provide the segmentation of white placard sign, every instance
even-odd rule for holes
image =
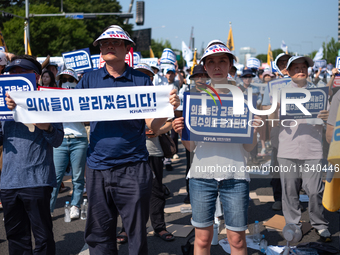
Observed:
[[[47,123],[70,122],[104,121],[109,120],[122,120],[152,118],[170,118],[174,117],[173,107],[169,102],[169,97],[172,86],[137,86],[133,87],[104,88],[96,89],[86,89],[54,90],[23,92],[11,91],[9,93],[17,105],[13,112],[14,121],[25,123]]]
[[[150,66],[157,66],[158,64],[158,58],[141,58],[140,61],[140,63],[145,63],[149,65]]]

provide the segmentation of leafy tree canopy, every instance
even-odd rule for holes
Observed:
[[[99,48],[93,46],[92,42],[98,37],[105,27],[114,24],[119,25],[130,33],[132,29],[132,24],[124,25],[123,19],[117,16],[106,15],[104,16],[99,16],[95,19],[76,20],[63,17],[34,17],[30,18],[30,44],[33,55],[40,56],[44,56],[48,55],[55,56],[60,56],[62,52],[72,51],[72,50],[90,47],[91,54],[95,54],[99,53]],[[24,54],[24,20],[16,17],[10,19],[7,17],[0,16],[0,28],[3,33],[4,38],[9,51],[18,54]],[[92,13],[107,12],[121,12],[121,7],[117,1],[113,0],[90,0],[85,2],[80,0],[63,0],[63,11],[67,13],[76,12]],[[31,0],[29,8],[31,14],[60,13],[60,0],[43,1],[39,0]],[[13,0],[11,1],[1,1],[0,6],[1,10],[21,16],[25,16],[25,0]]]

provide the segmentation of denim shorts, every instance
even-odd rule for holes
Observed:
[[[247,229],[247,225],[249,197],[249,183],[245,180],[230,179],[219,181],[212,179],[189,178],[190,201],[192,208],[192,218],[191,222],[194,227],[203,228],[211,226],[214,222],[214,216],[216,205],[216,200],[219,193],[220,199],[222,203],[226,228],[233,231],[244,231]]]

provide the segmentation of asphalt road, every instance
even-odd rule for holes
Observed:
[[[53,219],[54,234],[56,243],[56,255],[69,255],[78,254],[83,250],[82,255],[88,254],[84,240],[84,235],[85,221],[81,220],[75,220],[70,223],[65,223],[63,217],[63,207],[66,201],[71,199],[67,192],[59,194]],[[167,204],[183,203],[184,195],[178,195],[178,191],[185,186],[185,172],[186,162],[184,149],[180,144],[180,159],[173,163],[174,170],[170,172],[164,170],[164,182],[172,192],[172,196],[167,200]],[[150,235],[148,237],[149,255],[159,254],[166,255],[178,255],[182,254],[180,246],[185,244],[188,238],[177,238],[172,242],[166,242],[156,237]],[[248,217],[249,229],[251,232],[255,220],[263,221],[267,220],[276,214],[282,215],[282,212],[276,212],[271,209],[272,203],[260,203],[259,200],[250,200]],[[250,183],[250,191],[255,192],[259,195],[272,195],[272,190],[270,186],[270,179],[252,175],[252,179]],[[339,213],[332,213],[325,210],[325,216],[330,223],[328,228],[333,235],[333,240],[330,244],[335,247],[339,248]],[[165,215],[166,223],[190,225],[191,212],[183,214],[179,212]],[[261,225],[261,233],[265,235],[269,245],[285,245],[286,242],[280,232],[269,232]],[[0,255],[8,255],[8,250],[3,221],[0,221]],[[302,238],[301,242],[314,242],[318,240],[318,236],[313,229]],[[303,209],[302,220],[309,221],[308,212],[308,203],[301,203]],[[228,254],[218,245],[211,248],[211,254]],[[122,255],[128,254],[128,244],[119,245],[119,254]],[[258,251],[248,248],[248,254],[261,254]],[[261,158],[261,163],[267,161],[269,157]],[[120,230],[121,224],[119,219],[117,232]],[[71,187],[71,182],[66,182],[66,187]],[[227,237],[224,235],[220,234],[219,240]],[[0,220],[4,217],[0,209]]]

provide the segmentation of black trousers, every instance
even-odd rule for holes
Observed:
[[[10,255],[33,255],[55,255],[55,243],[54,241],[52,219],[50,213],[50,203],[52,188],[48,186],[46,187],[41,187],[29,188],[1,190],[1,199],[3,206],[5,228],[8,242],[9,252]],[[35,241],[35,248],[32,253],[31,229],[33,233]]]
[[[186,149],[186,170],[185,179],[186,177],[187,176],[191,166],[193,160],[194,154],[194,152],[190,152],[190,151]],[[189,179],[186,179],[186,190],[189,195]]]
[[[155,232],[159,233],[163,230],[166,230],[166,226],[164,218],[164,209],[166,201],[163,189],[163,157],[156,157],[150,156],[148,161],[151,168],[155,175],[152,182],[152,191],[150,201],[150,218],[152,226]]]
[[[129,255],[142,254],[148,254],[146,230],[146,226],[149,216],[149,203],[152,185],[152,172],[147,162],[136,162],[123,165],[106,170],[96,170],[89,168],[86,164],[86,184],[88,199],[88,214],[85,231],[85,240],[89,247],[90,255],[105,255],[118,254],[117,250],[116,239],[117,216],[120,214],[127,233],[129,245]]]
[[[179,137],[178,133],[175,132],[174,129],[171,129],[170,136],[174,141],[176,148],[176,154],[178,154],[178,137]]]
[[[282,189],[280,177],[280,172],[278,171],[274,172],[270,183],[272,187],[274,198],[275,201],[281,201],[282,199]],[[278,160],[277,159],[278,149],[275,147],[274,146],[272,150],[271,161],[271,165],[272,167],[279,166]]]

